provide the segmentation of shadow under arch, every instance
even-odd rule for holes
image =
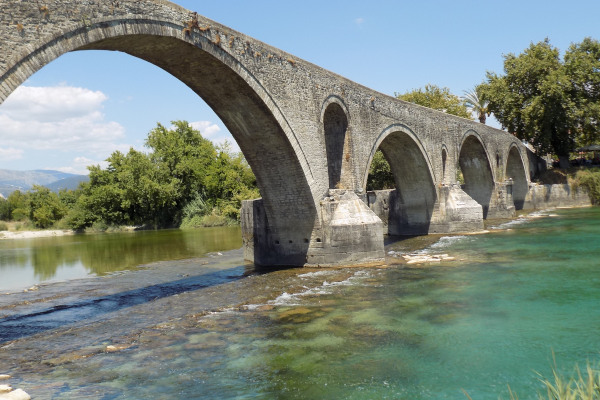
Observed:
[[[347,182],[348,171],[351,159],[350,148],[350,136],[348,131],[349,121],[347,108],[342,99],[336,96],[329,96],[324,103],[322,111],[321,120],[323,124],[325,140],[329,182],[329,189],[350,187],[351,182]]]
[[[507,179],[512,179],[513,183],[512,188],[512,194],[514,205],[516,210],[520,210],[524,208],[525,199],[529,186],[523,160],[520,152],[516,145],[512,144],[509,151],[506,163],[506,170],[505,175]]]
[[[244,66],[241,62],[199,33],[184,34],[183,25],[167,21],[146,19],[115,19],[115,20],[90,23],[66,30],[46,42],[41,42],[25,56],[14,64],[0,79],[0,88],[5,98],[32,74],[61,55],[71,51],[90,50],[102,50],[119,51],[152,63],[182,81],[208,104],[224,123],[238,144],[254,173],[262,196],[271,236],[294,245],[292,251],[286,250],[290,257],[280,260],[282,265],[296,265],[306,254],[309,245],[302,238],[309,238],[317,220],[316,207],[309,183],[312,179],[312,172],[299,144],[284,116],[268,93]]]
[[[415,235],[428,233],[437,197],[431,165],[426,152],[418,139],[410,129],[403,125],[397,124],[389,127],[379,136],[371,151],[363,181],[363,190],[366,186],[368,177],[369,167],[376,151],[380,149],[388,162],[394,178],[396,189],[390,193],[388,208],[388,234],[393,235]]]
[[[494,187],[494,178],[488,155],[482,143],[481,139],[477,133],[473,131],[468,131],[463,139],[459,155],[459,165],[463,175],[464,181],[464,185],[463,190],[478,203],[482,206],[484,220],[487,216]]]

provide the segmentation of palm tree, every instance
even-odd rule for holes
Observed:
[[[477,115],[480,123],[485,124],[486,122],[486,117],[492,113],[489,110],[489,102],[483,99],[478,86],[474,90],[464,91],[465,94],[462,98],[466,105],[469,110]]]

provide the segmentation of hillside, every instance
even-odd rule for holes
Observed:
[[[84,175],[71,174],[58,171],[48,170],[16,171],[0,169],[0,194],[5,197],[16,190],[26,191],[31,189],[35,185],[41,185],[49,188],[54,191],[64,188],[69,189],[76,189],[80,181],[87,181],[88,177]]]

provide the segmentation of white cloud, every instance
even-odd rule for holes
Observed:
[[[219,126],[209,121],[196,121],[189,124],[195,129],[200,131],[201,135],[205,138],[210,139],[218,135],[221,130]]]
[[[210,121],[197,121],[193,122],[190,122],[190,126],[200,131],[201,135],[205,138],[211,140],[214,144],[218,145],[222,145],[226,142],[229,142],[231,150],[237,152],[241,151],[239,147],[228,130],[223,130],[216,124]],[[173,127],[168,128],[173,130]]]
[[[359,27],[363,27],[362,26],[365,21],[364,18],[360,17],[354,20],[355,24]]]
[[[22,158],[24,152],[20,149],[12,148],[4,148],[0,147],[0,159],[4,161],[17,160]]]
[[[126,150],[130,147],[120,143],[125,137],[125,130],[118,122],[106,121],[101,108],[108,97],[100,91],[93,91],[88,89],[68,86],[42,87],[19,86],[0,107],[0,139],[3,144],[21,150],[25,149],[87,152],[98,155],[101,159],[117,149]]]

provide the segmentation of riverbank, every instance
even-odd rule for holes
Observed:
[[[0,231],[0,240],[15,239],[27,239],[49,237],[65,236],[70,235],[74,235],[76,231],[70,230],[41,230],[39,231]]]

